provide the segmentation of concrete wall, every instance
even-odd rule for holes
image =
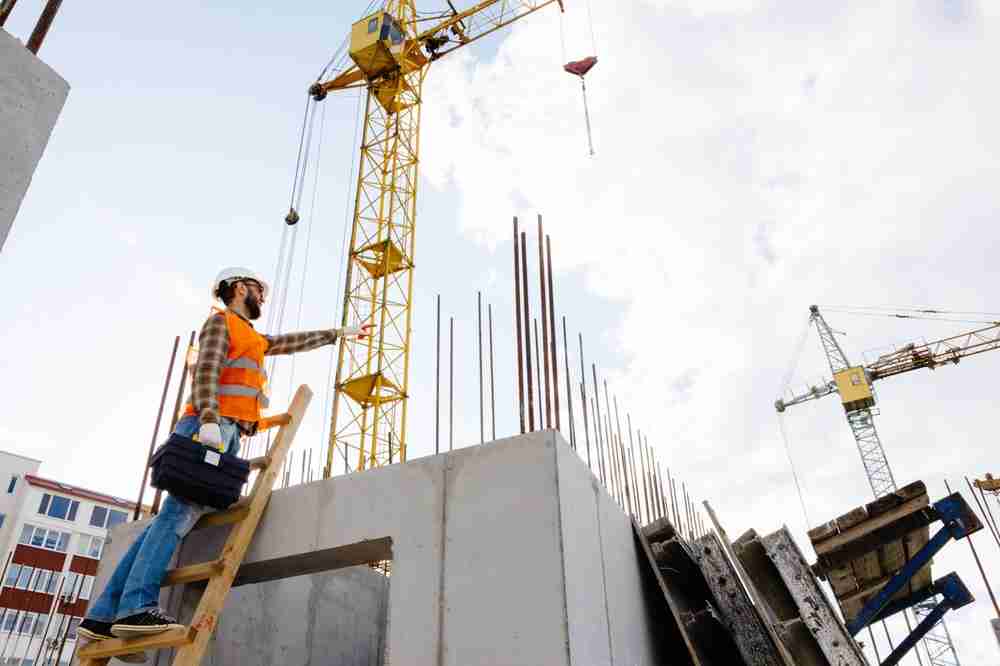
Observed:
[[[12,224],[67,97],[69,90],[69,84],[51,68],[26,49],[21,42],[0,29],[0,252],[3,247]]]
[[[393,559],[387,641],[392,664],[514,666],[650,665],[663,662],[654,623],[656,597],[647,597],[630,523],[558,434],[546,431],[275,492],[236,582],[253,583],[351,566],[375,559]],[[315,645],[322,620],[311,637],[287,639],[284,627],[255,624],[260,630],[241,635],[244,653],[275,658],[275,643],[286,645],[302,640],[315,655],[326,650]],[[228,528],[195,531],[183,545],[182,565],[214,558]],[[237,609],[229,605],[223,624],[247,625],[257,617],[270,617],[273,595],[250,596]],[[100,585],[138,525],[119,527],[99,572]],[[283,600],[278,607],[292,609],[313,588],[292,590],[287,580],[274,582]],[[220,651],[218,664],[271,663],[267,661],[231,661]],[[244,622],[228,616],[239,612]],[[288,659],[287,664],[310,663]]]

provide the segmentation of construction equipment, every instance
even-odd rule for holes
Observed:
[[[218,558],[212,561],[182,567],[169,571],[162,582],[164,586],[204,581],[208,582],[189,626],[153,635],[130,639],[113,639],[92,643],[78,652],[80,666],[105,666],[112,657],[151,649],[178,648],[173,666],[196,666],[200,664],[224,603],[269,500],[271,492],[312,396],[311,389],[302,385],[296,393],[286,414],[271,418],[282,425],[267,455],[250,461],[251,466],[260,472],[249,495],[226,511],[205,515],[194,529],[215,525],[235,524],[226,541]]]
[[[921,368],[934,369],[941,365],[958,363],[964,358],[1000,348],[1000,323],[996,322],[980,329],[927,344],[910,344],[882,356],[867,366],[850,363],[836,338],[835,333],[821,314],[818,306],[811,305],[809,323],[816,326],[832,373],[832,379],[788,400],[778,399],[774,405],[779,414],[791,406],[817,399],[835,393],[839,394],[871,488],[876,499],[893,492],[898,488],[873,420],[876,401],[873,382]],[[932,666],[958,666],[958,658],[944,622],[927,632],[925,642]],[[915,606],[918,618],[924,618],[934,611],[934,603],[926,603]]]
[[[852,636],[874,623],[938,596],[942,597],[886,659],[881,662],[881,666],[893,666],[929,632],[947,612],[972,603],[974,599],[957,574],[951,573],[933,582],[930,569],[932,558],[952,540],[962,539],[982,529],[983,525],[959,493],[955,493],[930,505],[925,484],[918,481],[813,529],[808,532],[819,561],[813,567],[814,572],[830,581]],[[929,525],[939,520],[943,525],[932,538],[929,534]]]
[[[323,100],[329,92],[366,88],[365,114],[341,326],[375,323],[377,334],[364,341],[343,341],[339,348],[329,445],[324,475],[331,476],[336,450],[341,452],[345,468],[361,470],[406,461],[406,428],[420,132],[423,82],[431,63],[554,3],[562,7],[562,0],[485,0],[459,12],[450,0],[446,11],[418,13],[414,0],[388,0],[383,7],[353,24],[347,52],[354,64],[309,88],[314,100]]]

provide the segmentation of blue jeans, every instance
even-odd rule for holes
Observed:
[[[180,540],[190,531],[201,516],[210,512],[210,508],[184,501],[168,495],[158,513],[131,545],[118,564],[103,591],[88,609],[86,618],[101,622],[112,622],[158,607],[161,583]],[[227,453],[237,456],[240,446],[240,431],[234,422],[224,418],[219,423]],[[198,432],[201,423],[197,416],[186,416],[177,423],[174,433],[190,438]]]

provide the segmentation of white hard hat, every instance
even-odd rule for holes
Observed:
[[[243,267],[231,267],[223,269],[219,272],[214,281],[211,288],[211,297],[214,299],[218,298],[217,291],[221,284],[242,280],[252,280],[258,283],[262,286],[263,290],[262,296],[266,298],[269,291],[269,285],[253,270]]]

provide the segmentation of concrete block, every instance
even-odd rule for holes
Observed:
[[[275,491],[241,568],[214,648],[215,666],[243,663],[309,663],[308,655],[342,654],[344,658],[321,663],[356,663],[382,640],[393,664],[533,666],[682,663],[665,659],[663,596],[651,595],[629,520],[559,435],[544,431],[382,468]],[[370,589],[370,575],[348,579],[324,578],[376,559],[392,559],[386,629],[378,618],[378,595]],[[178,558],[180,566],[214,559],[229,527],[198,529],[186,538]],[[99,588],[133,535],[143,524],[128,524],[117,527],[99,571]],[[180,607],[189,614],[199,589],[190,584]],[[344,590],[312,610],[311,601],[331,587]]]
[[[19,40],[0,29],[0,252],[3,247],[10,229],[68,95],[69,85],[61,76],[25,48]]]

